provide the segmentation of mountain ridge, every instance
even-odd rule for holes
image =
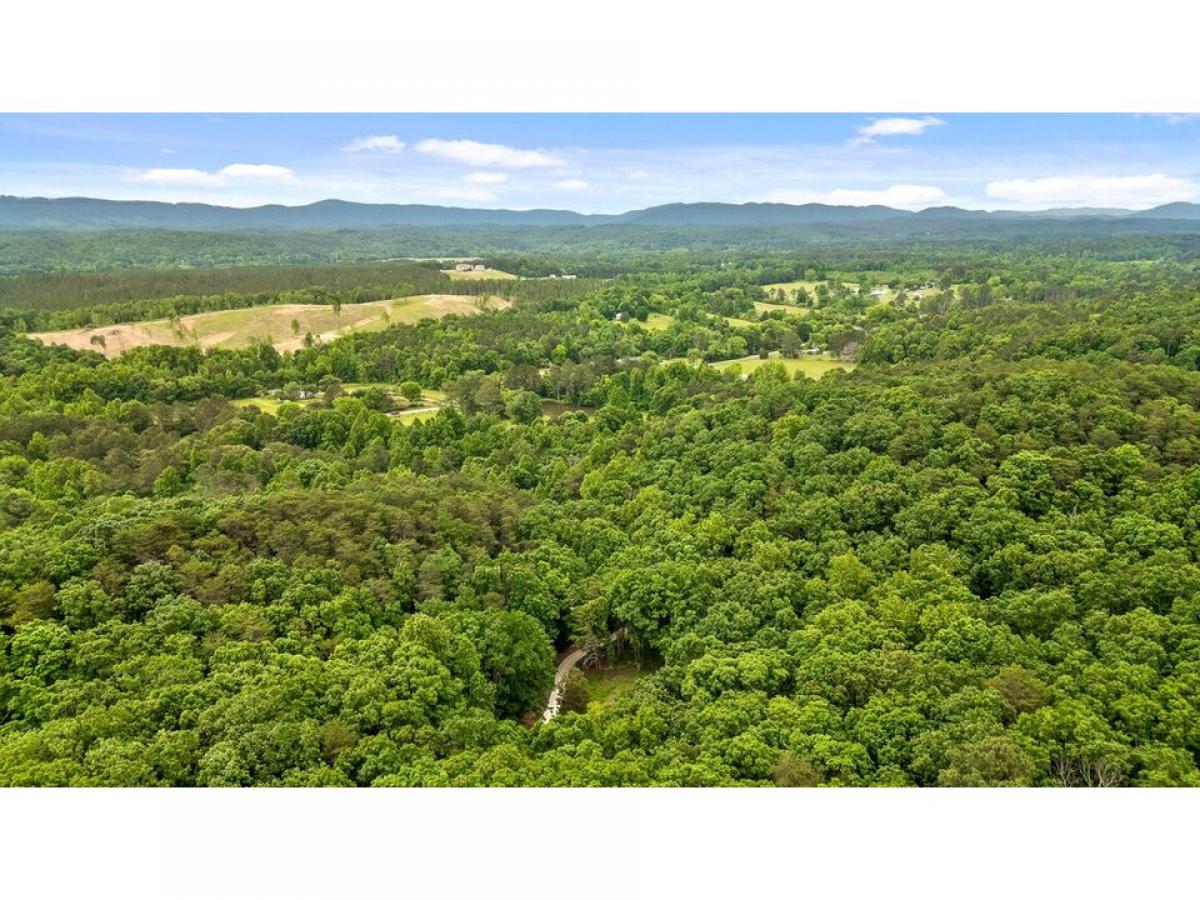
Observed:
[[[514,227],[619,224],[671,227],[703,227],[720,226],[773,227],[820,224],[845,225],[930,220],[990,221],[1032,219],[1157,219],[1200,220],[1200,203],[1175,202],[1144,210],[1086,208],[1037,210],[971,210],[948,206],[909,211],[880,205],[842,206],[823,204],[748,203],[740,204],[713,202],[671,203],[614,214],[592,214],[552,209],[485,209],[424,204],[378,204],[330,199],[294,206],[275,204],[243,208],[210,204],[75,197],[52,198],[0,195],[0,230],[98,230],[123,229],[220,231],[362,229],[389,227],[510,226]]]

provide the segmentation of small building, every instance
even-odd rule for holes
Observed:
[[[565,274],[560,277],[565,280],[569,280],[576,279],[578,276],[574,274]]]
[[[472,267],[474,271],[481,272],[486,270],[486,266],[482,264],[476,264]]]
[[[473,270],[473,266],[469,263],[459,263],[455,265],[455,270],[459,272],[465,272]]]
[[[613,321],[619,322],[623,322],[628,321],[629,317],[628,313],[622,312],[616,312],[613,316]]]
[[[876,288],[870,292],[870,296],[876,298],[880,298],[886,295],[886,288]]]

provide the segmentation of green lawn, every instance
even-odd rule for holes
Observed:
[[[754,305],[756,310],[760,313],[766,313],[780,311],[790,314],[801,315],[808,315],[811,308],[784,304],[771,303],[762,301],[755,301]]]
[[[793,359],[780,357],[776,351],[769,359],[764,360],[756,355],[730,360],[726,360],[710,364],[716,369],[723,370],[738,366],[745,377],[769,362],[782,364],[791,376],[800,371],[809,378],[819,378],[827,372],[837,369],[847,371],[853,370],[855,364],[827,356],[805,356]]]
[[[278,414],[280,407],[284,401],[273,398],[272,397],[255,397],[235,399],[231,401],[232,405],[239,408],[256,407],[262,412],[274,416]],[[297,401],[302,405],[311,402],[311,401]]]
[[[435,417],[440,410],[434,409],[416,409],[414,410],[401,410],[392,414],[393,419],[400,424],[410,424],[420,421],[427,421]]]
[[[588,684],[588,704],[610,705],[631,689],[638,680],[650,671],[645,668],[639,668],[633,661],[618,661],[611,668],[594,670],[586,673]]]
[[[673,316],[657,313],[652,313],[648,315],[646,322],[641,323],[646,330],[657,331],[667,330],[674,324],[675,320]]]
[[[422,407],[445,405],[449,398],[442,390],[423,388],[421,398],[411,404],[399,394],[399,385],[380,382],[349,382],[341,384],[344,395],[349,396],[374,388],[380,389],[388,394],[398,407],[409,405],[415,408],[411,410],[399,408],[392,415],[403,418],[405,422],[420,421],[436,415],[436,410],[430,412]],[[276,416],[282,403],[291,402],[301,406],[313,404],[323,399],[323,392],[318,392],[316,397],[303,400],[288,401],[268,396],[260,396],[236,399],[231,401],[234,406],[241,408],[256,406],[263,412]]]
[[[676,321],[673,316],[657,313],[650,313],[645,322],[634,319],[619,321],[619,324],[629,325],[630,324],[637,324],[649,331],[661,331],[669,329]]]

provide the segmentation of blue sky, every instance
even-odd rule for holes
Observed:
[[[973,208],[1033,209],[1079,206],[1144,208],[1178,200],[1200,201],[1200,115],[891,114],[293,114],[0,115],[0,193],[24,196],[85,196],[250,206],[265,203],[300,204],[333,197],[349,200],[523,209],[541,207],[612,213],[675,201],[879,203],[910,209],[949,204]]]

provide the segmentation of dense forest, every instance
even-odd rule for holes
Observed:
[[[1200,786],[1200,270],[1194,234],[1074,232],[1014,225],[1004,236],[792,241],[783,233],[692,232],[685,247],[668,232],[617,228],[432,232],[258,235],[145,233],[0,233],[6,279],[0,281],[0,785],[601,786]],[[502,293],[513,308],[392,326],[282,353],[265,343],[241,350],[143,346],[112,359],[28,340],[25,332],[291,302],[346,303],[431,292]],[[457,251],[524,279],[452,283],[434,263],[365,261]],[[558,654],[571,646],[588,652],[557,717],[542,721]],[[445,398],[428,414],[406,416],[396,394]],[[839,366],[817,378],[802,367],[808,358]]]

